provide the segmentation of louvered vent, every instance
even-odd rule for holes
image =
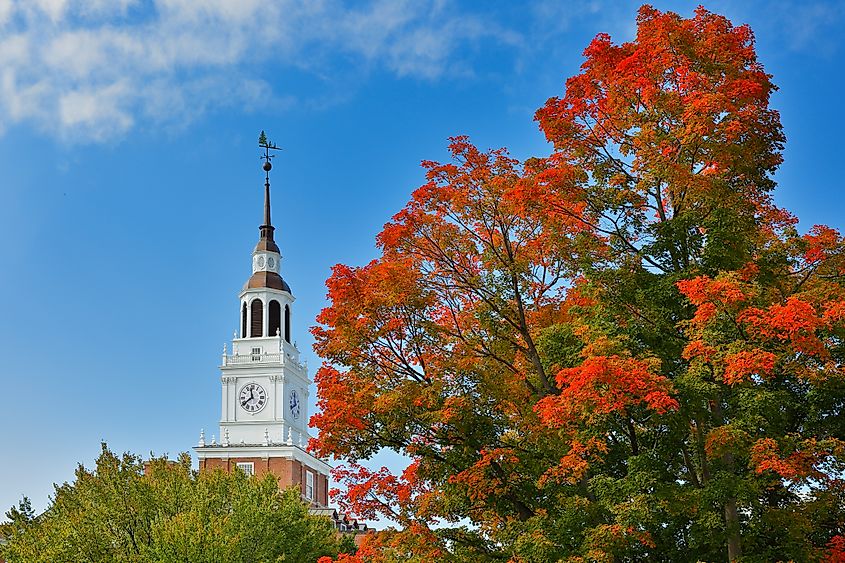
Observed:
[[[268,336],[275,336],[280,333],[281,323],[281,310],[279,302],[275,300],[271,300],[269,303],[269,329]]]
[[[285,339],[290,344],[290,309],[288,305],[285,305],[284,335]]]
[[[263,336],[262,330],[263,328],[263,302],[259,299],[255,299],[250,303],[251,313],[251,318],[250,337],[259,337]]]

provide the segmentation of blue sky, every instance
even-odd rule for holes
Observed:
[[[255,139],[262,128],[282,148],[273,172],[273,216],[283,257],[283,274],[296,296],[293,335],[313,368],[318,364],[307,329],[325,302],[324,281],[335,263],[362,264],[375,256],[374,236],[423,180],[419,160],[446,158],[446,137],[466,133],[481,147],[507,146],[519,159],[548,152],[532,114],[548,97],[561,94],[564,79],[577,72],[583,49],[595,34],[608,31],[616,42],[633,37],[636,2],[355,2],[287,2],[207,0],[0,0],[0,338],[4,357],[0,371],[0,510],[27,494],[43,509],[54,483],[71,479],[77,462],[92,463],[103,439],[115,450],[177,454],[195,444],[200,428],[216,433],[219,410],[219,354],[237,324],[237,294],[250,272],[250,254],[259,232],[263,178]],[[788,139],[776,200],[799,215],[804,230],[818,222],[844,228],[841,162],[844,3],[843,2],[713,2],[705,6],[755,30],[760,58],[780,88],[772,103],[780,111]],[[690,15],[696,3],[654,2],[654,6]]]

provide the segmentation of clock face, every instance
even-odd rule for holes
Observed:
[[[239,396],[239,404],[244,410],[250,413],[257,413],[266,405],[267,399],[267,395],[263,388],[258,383],[248,383],[241,388]]]
[[[298,419],[300,414],[301,408],[299,397],[296,391],[292,390],[289,396],[289,405],[291,414],[294,419]]]

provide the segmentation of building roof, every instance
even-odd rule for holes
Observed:
[[[256,271],[245,284],[243,289],[260,288],[271,288],[292,293],[290,287],[278,273],[267,271]]]
[[[280,253],[279,248],[273,239],[271,231],[269,239],[262,237],[259,241],[254,250],[254,252],[267,251],[278,253]],[[272,229],[272,226],[269,227]]]

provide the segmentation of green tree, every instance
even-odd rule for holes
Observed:
[[[156,457],[145,463],[137,456],[129,454],[117,456],[104,445],[93,471],[79,465],[73,482],[57,486],[48,508],[38,516],[34,516],[27,498],[6,514],[8,521],[0,531],[9,542],[0,549],[0,555],[12,563],[104,561],[151,562],[188,561],[192,563],[230,561],[316,561],[319,557],[338,555],[340,541],[331,522],[326,518],[311,516],[296,490],[279,491],[277,482],[270,474],[262,478],[248,477],[239,471],[229,474],[221,471],[197,472],[191,470],[190,455],[182,454],[176,462]]]

